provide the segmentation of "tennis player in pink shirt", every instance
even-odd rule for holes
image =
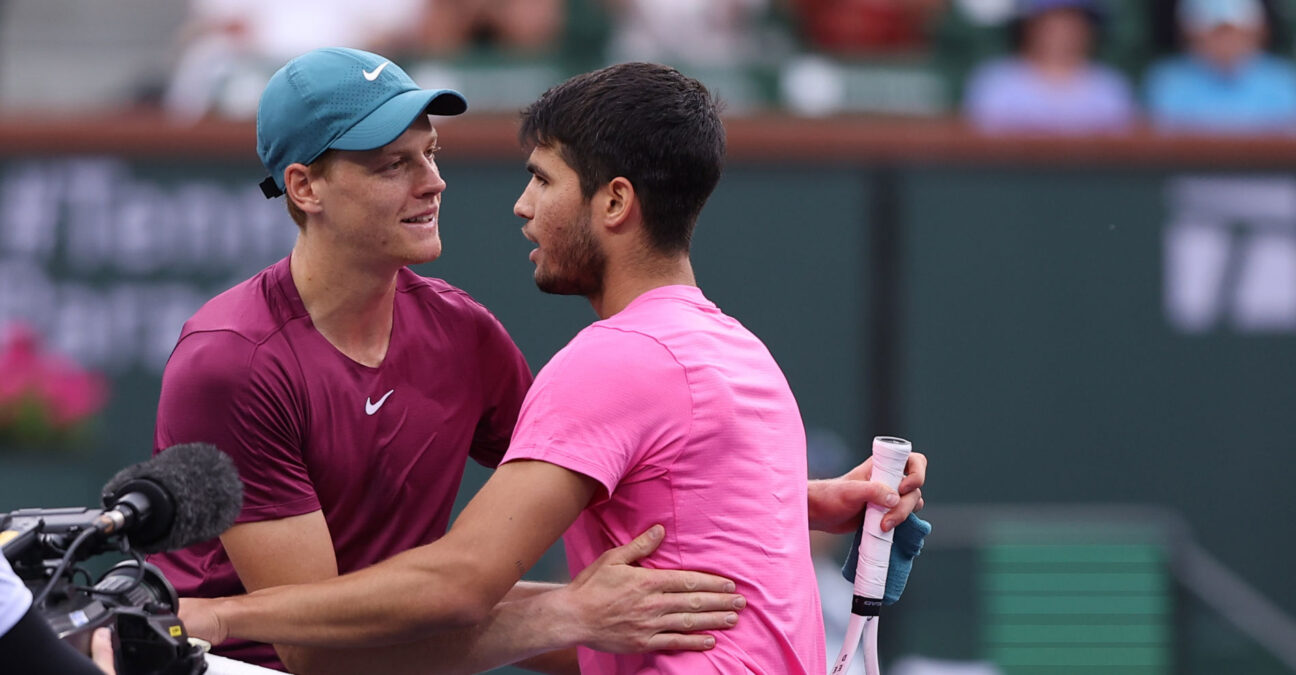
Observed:
[[[702,84],[669,67],[632,62],[577,76],[551,89],[523,112],[520,139],[529,150],[530,181],[514,207],[531,242],[536,284],[544,292],[585,296],[599,316],[541,370],[527,394],[504,461],[443,538],[360,571],[318,583],[264,589],[243,596],[199,602],[184,609],[189,632],[218,642],[231,637],[280,643],[331,646],[375,646],[416,640],[434,632],[479,626],[551,544],[563,537],[575,588],[586,582],[584,570],[631,540],[642,540],[654,551],[639,562],[645,567],[706,572],[732,580],[735,604],[712,613],[731,628],[710,634],[706,651],[672,650],[673,635],[656,635],[653,653],[610,654],[593,635],[579,641],[579,672],[592,675],[626,673],[820,675],[827,670],[821,614],[806,525],[839,533],[855,528],[865,499],[891,506],[883,526],[889,529],[920,506],[926,459],[915,452],[899,494],[857,479],[868,474],[867,464],[838,480],[807,483],[804,424],[784,376],[765,346],[736,320],[724,314],[698,289],[689,255],[692,227],[721,175],[726,142],[717,102]],[[436,664],[426,661],[384,665],[384,672],[429,672]],[[553,672],[576,672],[577,662],[555,663]]]
[[[719,635],[713,651],[612,655],[581,649],[582,673],[826,673],[821,614],[807,531],[805,438],[798,408],[784,377],[764,345],[735,320],[723,314],[691,284],[661,286],[643,293],[614,315],[585,329],[543,368],[528,395],[505,462],[539,459],[597,480],[592,501],[564,536],[569,565],[575,574],[605,552],[657,523],[665,525],[666,538],[644,566],[724,572],[748,602],[740,624]]]

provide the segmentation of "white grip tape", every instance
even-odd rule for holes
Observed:
[[[880,527],[882,518],[889,509],[870,503],[866,510],[855,578],[854,594],[864,598],[881,599],[884,593],[894,530],[883,533]],[[903,476],[903,471],[912,448],[911,443],[903,439],[880,436],[874,439],[872,451],[873,462],[871,480],[884,483],[893,489],[897,488]]]

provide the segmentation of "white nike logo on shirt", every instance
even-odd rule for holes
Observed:
[[[376,79],[382,71],[390,62],[385,62],[371,72],[366,70],[362,70],[362,73],[365,79],[372,82],[376,80]]]
[[[365,404],[365,410],[366,414],[371,416],[377,412],[384,404],[387,399],[394,392],[394,388],[382,396],[378,402],[374,403],[367,397]]]

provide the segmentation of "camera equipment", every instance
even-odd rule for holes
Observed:
[[[216,537],[233,524],[242,506],[242,487],[231,459],[215,447],[201,443],[171,446],[148,461],[123,469],[103,489],[104,510],[85,508],[20,509],[0,516],[0,549],[33,593],[33,610],[43,617],[61,639],[88,654],[91,632],[101,626],[114,626],[118,675],[193,675],[207,670],[201,649],[190,644],[178,616],[177,592],[157,568],[145,562],[142,554],[181,548]],[[112,567],[91,586],[89,573],[77,564],[91,556],[114,551],[131,557]]]

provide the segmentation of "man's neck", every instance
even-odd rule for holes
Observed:
[[[291,257],[292,279],[316,330],[339,351],[356,362],[369,367],[376,367],[382,363],[388,349],[392,327],[397,268],[389,270],[366,269],[350,261],[331,256],[319,247],[312,247],[299,238]]]
[[[618,313],[641,295],[657,288],[673,285],[697,286],[688,254],[682,253],[677,256],[636,261],[629,264],[617,265],[610,260],[601,294],[587,298],[600,319],[606,319]]]

